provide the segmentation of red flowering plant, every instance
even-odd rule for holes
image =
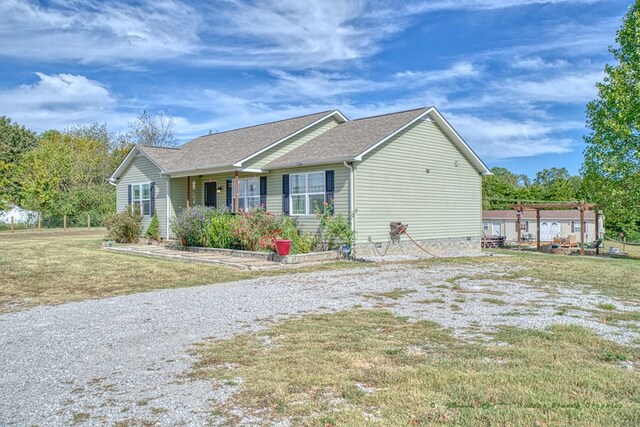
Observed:
[[[245,250],[254,251],[268,249],[272,249],[275,240],[281,232],[283,219],[281,216],[275,215],[261,207],[244,211],[236,215],[237,223],[235,233],[240,243]]]

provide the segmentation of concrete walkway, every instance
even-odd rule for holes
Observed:
[[[131,245],[129,246],[116,246],[106,247],[107,250],[134,255],[156,258],[161,258],[189,262],[207,264],[217,264],[241,270],[258,270],[279,269],[283,267],[283,264],[261,259],[245,257],[240,257],[228,255],[222,252],[195,252],[170,248],[165,245]]]

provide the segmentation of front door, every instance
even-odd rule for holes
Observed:
[[[217,182],[204,182],[204,205],[208,207],[217,208]]]

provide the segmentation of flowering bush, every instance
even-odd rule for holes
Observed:
[[[252,251],[261,250],[271,248],[272,241],[280,235],[283,227],[283,217],[278,215],[273,214],[260,207],[261,208],[254,208],[246,212],[242,212],[236,215],[237,222],[236,227],[235,234],[238,239],[240,244],[244,249]]]
[[[107,238],[114,240],[119,243],[137,243],[139,240],[143,229],[142,222],[142,218],[140,214],[140,209],[136,206],[135,208],[122,211],[105,219],[105,224],[107,228]]]
[[[171,228],[182,245],[187,246],[208,246],[207,242],[206,231],[207,226],[211,217],[215,214],[214,209],[202,206],[198,206],[190,209],[185,209],[175,216],[171,221]]]
[[[292,253],[307,253],[319,249],[319,238],[315,235],[300,231],[295,218],[277,215],[267,211],[263,208],[254,208],[247,212],[242,212],[234,215],[227,210],[220,210],[204,207],[196,207],[184,210],[171,220],[172,230],[182,245],[234,249],[243,249],[252,251],[271,250],[276,238],[288,239],[292,241]]]

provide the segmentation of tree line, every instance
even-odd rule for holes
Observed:
[[[483,209],[489,210],[504,209],[512,209],[514,203],[518,201],[529,202],[550,202],[579,201],[585,197],[582,187],[582,180],[580,176],[571,176],[566,168],[550,168],[539,171],[533,180],[526,175],[514,173],[505,168],[495,167],[491,169],[493,175],[485,176],[482,183],[483,201]]]
[[[41,212],[44,217],[78,216],[83,217],[89,214],[94,218],[101,218],[115,212],[115,187],[108,182],[110,177],[134,144],[173,146],[177,144],[174,119],[164,113],[152,115],[145,111],[130,123],[125,133],[110,132],[106,125],[97,123],[70,127],[61,131],[51,130],[38,134],[4,116],[0,117],[0,210],[5,210],[13,205],[29,210]]]

